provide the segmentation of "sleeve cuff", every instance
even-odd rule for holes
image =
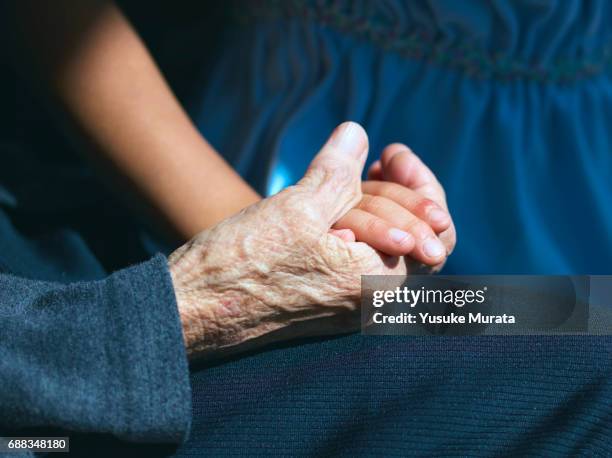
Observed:
[[[106,309],[115,316],[113,330],[117,345],[112,346],[116,354],[109,355],[118,369],[116,375],[125,390],[119,397],[114,393],[108,393],[114,404],[114,408],[124,416],[122,431],[117,432],[119,436],[130,441],[156,443],[183,443],[189,434],[192,413],[188,363],[184,344],[182,330],[174,291],[166,257],[160,254],[146,262],[114,273],[104,283],[101,296],[107,303]]]

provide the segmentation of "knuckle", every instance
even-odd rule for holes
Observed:
[[[437,203],[432,200],[428,198],[424,198],[418,197],[415,203],[414,212],[420,214],[425,215],[430,209],[439,207]]]
[[[414,206],[415,196],[415,191],[406,187],[403,185],[395,183],[390,183],[390,185],[388,188],[389,197],[397,202],[401,205],[406,208],[411,208]]]
[[[262,202],[268,201],[268,205],[274,207],[271,212],[267,212],[265,217],[271,222],[278,220],[278,223],[294,228],[304,235],[314,231],[319,231],[321,226],[327,223],[322,215],[320,206],[317,204],[311,193],[305,192],[297,184]]]
[[[375,217],[367,219],[364,224],[364,228],[366,232],[371,233],[378,234],[384,232],[386,229],[386,224],[381,220]]]
[[[449,230],[451,231],[447,231],[448,233],[446,241],[447,241],[447,245],[449,250],[449,254],[454,250],[456,245],[457,245],[457,235],[455,231],[453,230]]]
[[[407,174],[415,173],[418,169],[419,161],[415,154],[411,150],[407,149],[398,153],[392,157],[389,163],[389,166],[394,167],[400,167],[405,170]]]
[[[365,186],[369,193],[374,197],[379,197],[387,201],[392,201],[404,206],[406,202],[409,202],[409,197],[411,196],[410,191],[401,185],[393,182],[378,182],[374,185],[370,185],[366,181]]]
[[[343,200],[349,201],[352,206],[358,203],[362,195],[359,175],[354,168],[353,164],[335,159],[326,159],[322,166],[319,170],[322,175],[320,178],[320,185],[319,190],[325,194],[331,194],[335,196],[342,196]]]
[[[366,211],[373,213],[377,213],[383,210],[387,206],[387,202],[384,197],[376,196],[364,196],[362,200],[363,204],[361,208]]]
[[[425,239],[429,237],[434,236],[434,234],[429,225],[428,225],[421,220],[416,218],[408,223],[408,229],[416,238],[421,239]]]
[[[457,242],[456,234],[455,230],[452,228],[442,233],[439,237],[447,248],[448,256],[453,252]]]
[[[443,188],[440,184],[436,182],[432,182],[421,187],[420,192],[434,198],[434,201],[441,202],[446,202],[446,194]]]
[[[324,176],[324,183],[326,183],[333,187],[337,187],[339,188],[349,186],[355,182],[355,175],[353,168],[349,163],[332,158],[329,158],[324,160],[321,166]]]

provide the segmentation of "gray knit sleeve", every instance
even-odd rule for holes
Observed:
[[[119,271],[100,281],[68,284],[41,282],[0,274],[0,430],[6,433],[28,428],[48,427],[77,432],[108,433],[122,439],[141,442],[164,442],[179,443],[187,437],[191,419],[191,397],[187,362],[174,292],[165,257],[158,255],[147,262]]]

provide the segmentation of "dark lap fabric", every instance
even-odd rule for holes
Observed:
[[[329,455],[346,456],[611,456],[612,447],[612,337],[370,337],[354,335],[346,337],[276,349],[197,370],[192,375],[194,415],[191,437],[177,452],[176,456],[199,454],[203,456],[325,456]]]

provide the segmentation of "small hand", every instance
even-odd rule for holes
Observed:
[[[437,204],[440,209],[446,212],[447,219],[441,214],[428,210],[424,211],[428,216],[427,220],[445,247],[447,253],[442,262],[434,265],[433,270],[438,271],[442,268],[447,256],[451,254],[456,244],[456,230],[449,212],[444,189],[434,174],[422,161],[417,155],[404,144],[394,143],[384,149],[380,160],[373,163],[368,172],[368,179],[373,180],[382,180],[402,186]],[[371,192],[378,186],[372,181],[364,182],[364,192]]]
[[[455,246],[455,230],[447,207],[443,188],[432,173],[415,154],[404,145],[392,144],[385,148],[380,161],[373,164],[369,174],[371,181],[362,182],[363,197],[359,204],[336,223],[332,233],[347,241],[356,240],[362,241],[390,256],[409,255],[414,261],[431,266],[439,270]]]

